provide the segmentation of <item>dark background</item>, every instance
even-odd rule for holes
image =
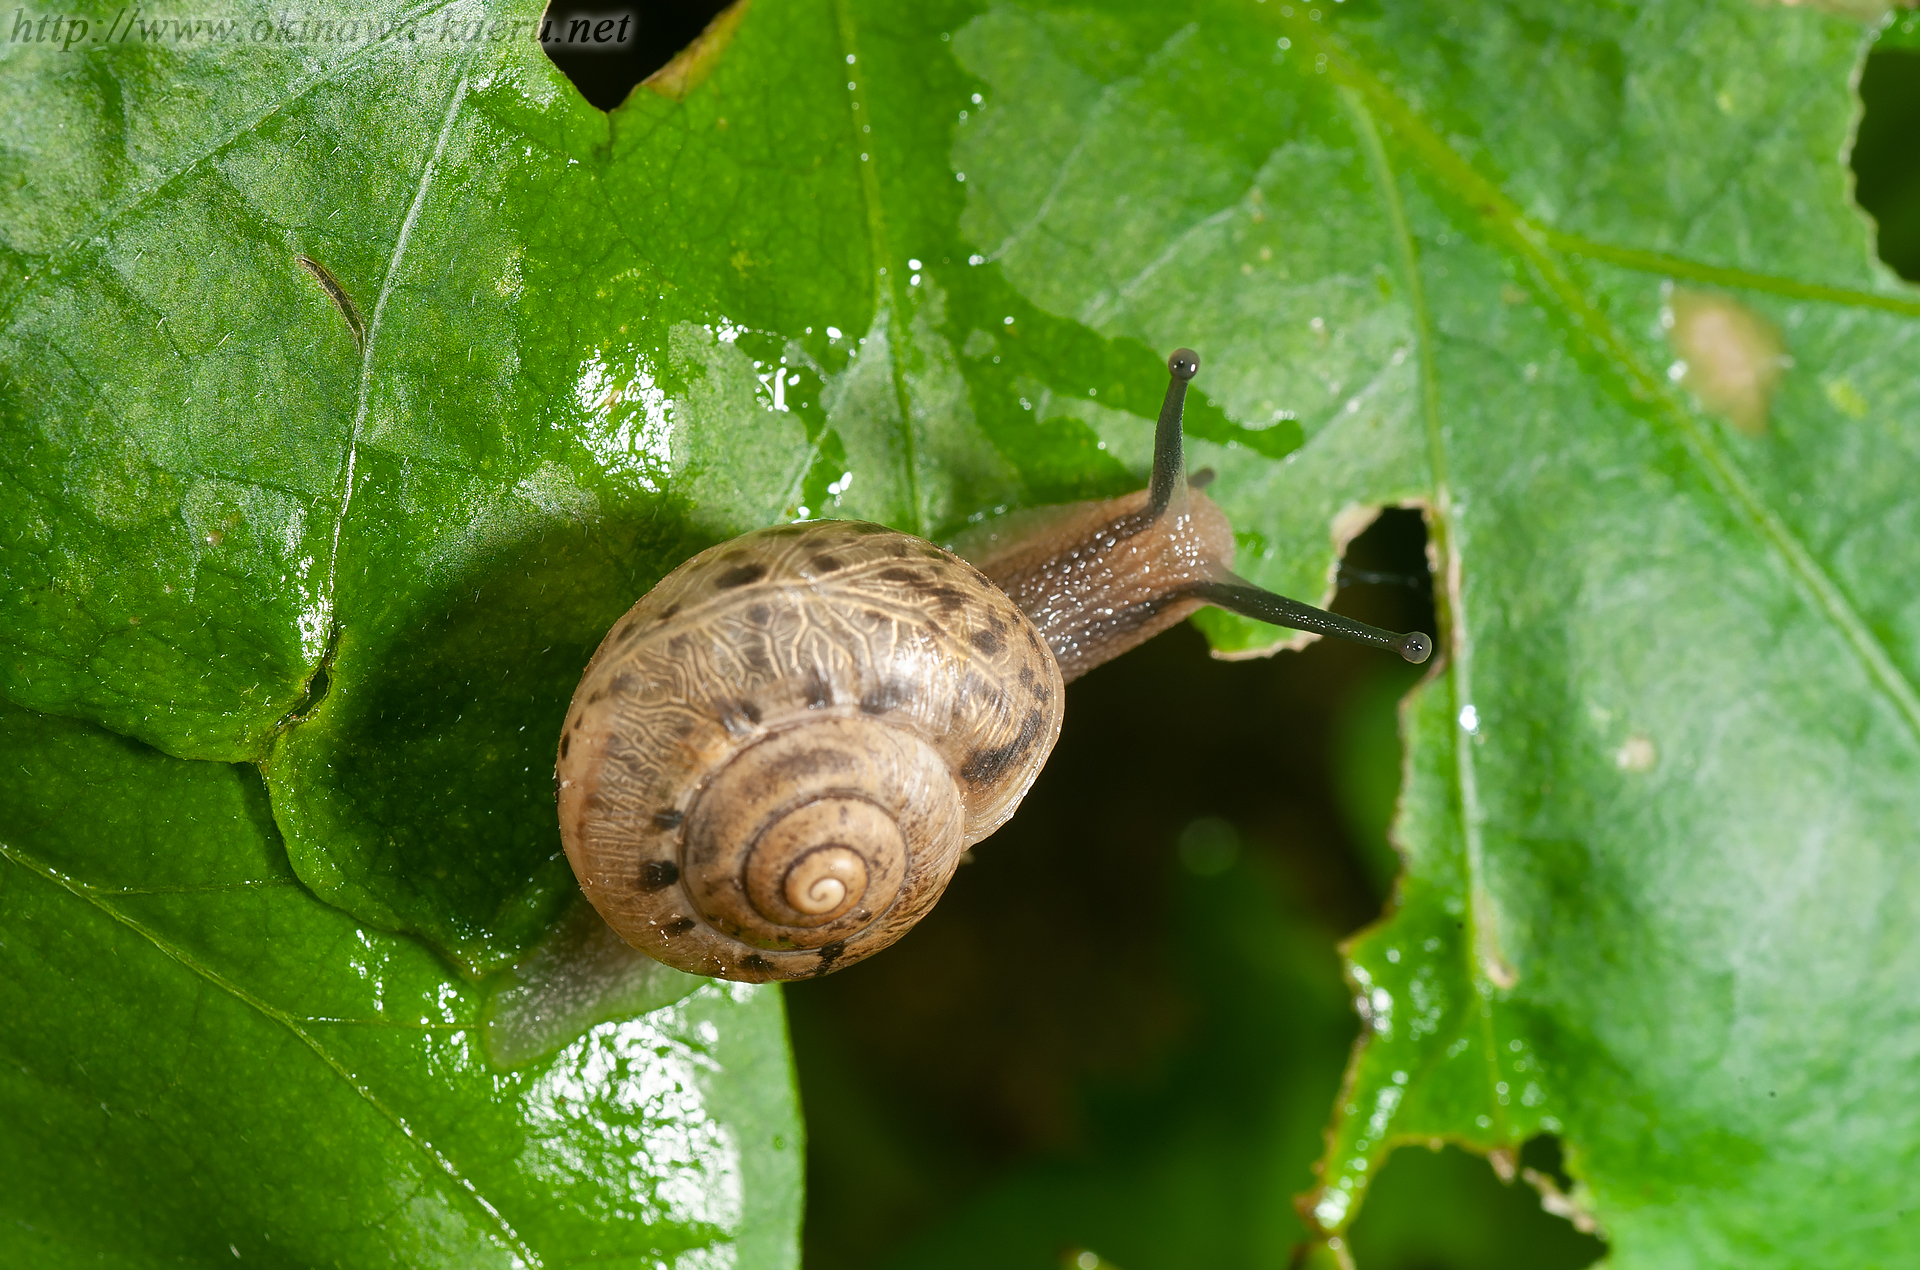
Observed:
[[[1060,744],[1015,819],[976,851],[931,916],[883,957],[785,990],[809,1138],[805,1263],[809,1270],[897,1267],[1285,1267],[1300,1233],[1286,1200],[1312,1183],[1308,1173],[1357,1028],[1334,944],[1380,914],[1398,864],[1385,836],[1400,773],[1395,706],[1420,672],[1372,650],[1330,642],[1262,661],[1215,662],[1195,630],[1184,625],[1071,685]],[[1349,1237],[1359,1270],[1568,1270],[1594,1262],[1605,1246],[1545,1212],[1525,1183],[1502,1185],[1484,1160],[1458,1150],[1401,1149],[1380,1174]],[[1860,88],[1866,107],[1853,157],[1859,204],[1879,222],[1881,256],[1910,280],[1920,278],[1920,52],[1872,54]],[[1435,629],[1420,515],[1393,509],[1351,547],[1337,610],[1390,629]],[[593,103],[607,109],[699,32],[721,3],[640,5],[639,39],[622,53],[554,54]],[[1522,1163],[1557,1173],[1557,1143],[1529,1143]],[[624,9],[555,2],[549,17]]]

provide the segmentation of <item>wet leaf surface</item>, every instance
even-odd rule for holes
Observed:
[[[1867,30],[1843,14],[1743,1],[1613,9],[1382,4],[915,5],[756,1],[706,79],[675,100],[643,88],[610,116],[583,103],[527,37],[487,39],[485,23],[534,17],[510,5],[388,9],[413,38],[197,45],[5,46],[0,678],[23,752],[68,774],[98,771],[85,852],[17,780],[4,806],[25,1080],[74,1046],[105,1047],[61,1088],[73,1134],[107,1085],[178,1118],[179,1134],[237,1142],[220,1115],[271,1119],[284,1104],[240,1032],[204,1063],[147,1069],[143,1050],[111,1043],[147,1011],[178,1019],[202,998],[265,1030],[332,1097],[390,1077],[344,1077],[274,1018],[173,960],[116,899],[164,830],[197,888],[243,859],[300,913],[284,952],[316,986],[355,978],[356,939],[407,965],[407,991],[471,1028],[480,988],[551,932],[573,900],[552,819],[551,748],[568,692],[613,618],[665,571],[708,542],[776,519],[845,515],[947,536],[997,507],[1102,495],[1138,484],[1162,381],[1161,356],[1176,343],[1200,348],[1191,455],[1241,533],[1237,568],[1255,581],[1315,601],[1355,511],[1388,502],[1431,508],[1445,623],[1436,671],[1405,712],[1410,774],[1397,835],[1409,863],[1392,916],[1350,948],[1369,1034],[1310,1210],[1330,1231],[1397,1141],[1443,1135],[1483,1149],[1559,1133],[1576,1194],[1608,1231],[1620,1264],[1891,1259],[1911,1242],[1915,1113],[1901,1093],[1914,1042],[1911,841],[1920,763],[1911,347],[1920,300],[1875,263],[1841,163]],[[477,1080],[444,1088],[418,1037],[379,1032],[338,1062],[389,1074],[422,1134],[452,1161],[471,1151],[428,1125],[472,1106],[475,1135],[525,1126],[521,1094]],[[1675,287],[1736,305],[1725,329],[1775,332],[1790,364],[1733,410],[1676,360]],[[419,1249],[512,1245],[393,1133],[324,1166],[417,1198]],[[692,997],[764,1099],[724,1132],[749,1157],[792,1112],[768,998]],[[583,1247],[530,1172],[474,1184],[529,1243]],[[257,973],[264,918],[206,895],[165,902]],[[115,1008],[76,1014],[53,984],[145,965]],[[374,1219],[312,1224],[311,1257],[360,1257]],[[79,1238],[57,1188],[17,1201],[48,1238]],[[751,1237],[788,1238],[792,1195],[741,1211]],[[1277,635],[1239,620],[1207,618],[1215,645],[1270,648]],[[100,1196],[155,1166],[72,1165]],[[579,1212],[606,1215],[618,1178],[583,1183]],[[1739,342],[1713,349],[1717,374],[1753,371]],[[327,1012],[247,987],[290,1019]],[[232,1147],[222,1165],[250,1184],[255,1156]]]
[[[801,1144],[776,993],[715,983],[645,1017],[571,1029],[556,1051],[506,1070],[492,1062],[482,1038],[490,991],[449,978],[445,964],[415,940],[369,928],[308,893],[292,875],[258,775],[247,766],[176,760],[91,726],[6,707],[0,714],[0,802],[8,811],[0,859],[0,1002],[7,1021],[0,1088],[8,1219],[0,1228],[0,1259],[11,1265],[289,1264],[525,1266],[587,1260],[625,1265],[712,1255],[757,1265],[791,1263]]]

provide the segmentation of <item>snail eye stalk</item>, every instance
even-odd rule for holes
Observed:
[[[1191,349],[1179,348],[1169,357],[1170,380],[1156,424],[1155,449],[1149,488],[1149,512],[1156,517],[1167,510],[1177,494],[1184,491],[1185,464],[1183,451],[1182,424],[1186,387],[1199,368],[1198,355]]]
[[[1274,625],[1333,636],[1395,651],[1412,664],[1427,662],[1432,652],[1432,639],[1423,632],[1394,633],[1280,596],[1229,575],[1227,580],[1198,585],[1191,594],[1198,598],[1229,611]]]
[[[1186,595],[1235,613],[1274,625],[1338,637],[1395,651],[1410,663],[1421,664],[1430,658],[1434,642],[1425,632],[1392,633],[1261,589],[1223,567],[1216,579],[1187,588]],[[1182,433],[1186,386],[1199,369],[1199,357],[1192,349],[1179,348],[1168,358],[1170,380],[1156,426],[1154,455],[1149,487],[1149,511],[1156,517],[1167,511],[1178,497],[1183,506],[1187,487]]]

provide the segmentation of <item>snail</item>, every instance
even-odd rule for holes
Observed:
[[[699,974],[754,982],[820,975],[890,945],[935,904],[965,851],[1008,820],[1045,763],[1062,726],[1064,684],[1210,604],[1263,621],[1391,648],[1413,663],[1429,657],[1429,636],[1386,632],[1261,590],[1228,570],[1235,538],[1224,514],[1186,474],[1180,426],[1186,386],[1198,369],[1197,355],[1183,348],[1173,353],[1148,487],[1114,499],[1039,509],[994,525],[970,562],[942,546],[871,523],[824,520],[777,525],[714,546],[674,569],[613,626],[586,669],[563,726],[555,775],[564,848],[587,897],[619,936],[668,965]]]

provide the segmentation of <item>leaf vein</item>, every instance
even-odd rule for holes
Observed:
[[[1844,591],[1747,479],[1745,472],[1665,380],[1644,365],[1624,337],[1584,295],[1551,245],[1550,233],[1531,222],[1504,191],[1479,173],[1379,80],[1367,73],[1347,51],[1324,36],[1308,35],[1329,58],[1329,68],[1375,112],[1385,118],[1436,179],[1483,220],[1532,273],[1537,286],[1561,308],[1571,327],[1617,368],[1632,395],[1654,407],[1654,417],[1670,427],[1722,497],[1747,518],[1795,579],[1807,600],[1827,618],[1858,658],[1869,680],[1886,697],[1916,742],[1920,742],[1920,693],[1894,663],[1889,652],[1850,603]]]
[[[527,1246],[498,1209],[459,1171],[458,1167],[412,1127],[403,1116],[387,1106],[354,1076],[350,1069],[301,1026],[299,1021],[204,963],[148,925],[108,903],[101,892],[5,842],[0,842],[0,857],[60,887],[144,939],[161,953],[207,984],[219,989],[287,1030],[400,1133],[407,1142],[486,1213],[502,1239],[534,1268],[543,1264],[535,1252]]]
[[[863,144],[867,147],[859,163],[869,242],[879,272],[875,278],[875,327],[879,326],[884,315],[891,381],[902,434],[909,523],[906,528],[918,536],[927,532],[919,482],[917,449],[905,359],[907,352],[906,297],[900,291],[900,273],[891,257],[877,171],[877,145],[861,141],[860,116],[872,117],[872,109],[864,88],[864,71],[860,66],[855,25],[848,0],[835,0],[835,14],[842,50],[854,72],[849,91],[849,130],[856,153]]]
[[[1577,234],[1544,228],[1541,233],[1547,245],[1566,254],[1588,257],[1640,271],[1658,273],[1712,283],[1718,285],[1854,307],[1875,309],[1911,317],[1920,317],[1920,298],[1812,283],[1730,267],[1712,265],[1671,255],[1599,242]]]
[[[434,148],[424,162],[414,195],[396,238],[364,336],[355,415],[350,431],[342,487],[330,547],[326,595],[327,624],[332,624],[336,597],[336,580],[340,538],[352,500],[358,451],[368,410],[379,332],[405,252],[431,188],[438,166],[451,137],[468,90],[473,63],[478,55],[477,51],[469,57],[454,88]]]
[[[91,247],[104,247],[104,233],[164,194],[178,182],[226,152],[234,144],[256,133],[265,123],[305,98],[308,94],[369,59],[380,45],[362,44],[294,86],[288,94],[269,109],[214,141],[210,146],[147,187],[136,191],[127,199],[105,210],[100,217],[43,258],[48,267],[66,260]],[[55,276],[51,268],[47,268],[24,279],[0,301],[0,322],[11,318],[18,304],[41,280]],[[436,0],[413,11],[402,20],[410,22],[429,17],[441,8],[451,7],[452,0]]]
[[[1435,512],[1433,528],[1445,572],[1443,634],[1448,654],[1449,720],[1461,720],[1472,702],[1472,639],[1462,586],[1464,570],[1454,539],[1433,325],[1423,286],[1417,248],[1377,122],[1359,93],[1344,83],[1338,93],[1354,121],[1388,217],[1406,281],[1419,349],[1422,411],[1433,474]],[[1498,1077],[1488,975],[1497,951],[1489,897],[1484,887],[1485,869],[1476,765],[1471,744],[1461,738],[1462,725],[1455,722],[1452,748],[1467,879],[1466,903],[1470,924],[1463,946],[1468,978],[1475,988],[1475,1003],[1487,1065],[1490,1102],[1497,1113],[1500,1104],[1492,1097]]]

